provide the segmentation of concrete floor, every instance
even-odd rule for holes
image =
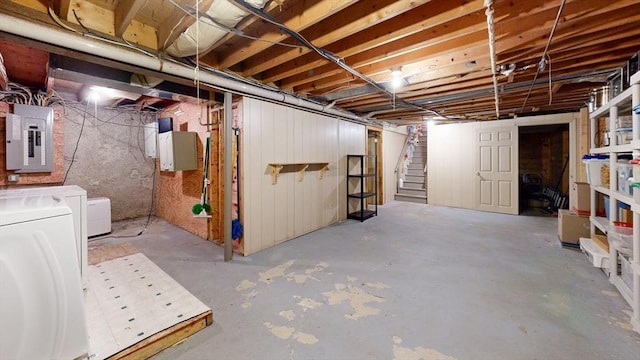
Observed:
[[[155,218],[144,235],[133,238],[106,238],[92,241],[90,245],[130,242],[198,298],[213,309],[214,324],[155,357],[161,359],[556,359],[640,359],[640,336],[629,328],[630,308],[601,271],[591,266],[582,252],[561,248],[557,238],[557,218],[513,216],[392,201],[379,209],[379,215],[362,223],[350,220],[309,234],[245,258],[237,256],[229,263],[223,262],[223,249]],[[137,233],[145,223],[138,221],[119,224],[113,235]]]

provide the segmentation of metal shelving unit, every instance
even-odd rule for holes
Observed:
[[[377,203],[376,199],[377,195],[377,157],[374,155],[347,155],[347,218],[363,221],[377,215]],[[369,210],[368,199],[373,199],[373,210]]]

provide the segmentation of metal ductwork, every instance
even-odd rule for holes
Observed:
[[[59,28],[55,28],[42,24],[32,23],[27,20],[0,13],[0,31],[19,36],[36,41],[86,53],[145,69],[163,73],[184,79],[193,79],[194,75],[193,68],[183,64],[159,59],[124,47],[111,44]],[[367,121],[354,114],[335,107],[326,107],[321,104],[280,91],[270,89],[249,83],[220,72],[204,72],[200,72],[200,83],[211,88],[257,98],[334,116],[348,120],[363,123]]]
[[[203,53],[229,32],[222,28],[232,29],[244,18],[250,14],[226,0],[214,0],[209,9],[201,9],[200,20],[200,24],[194,23],[185,31],[172,43],[164,50],[169,54],[175,57],[183,57],[192,56],[198,53]],[[248,0],[245,2],[258,9],[262,9],[269,0]]]

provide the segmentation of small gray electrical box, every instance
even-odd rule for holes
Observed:
[[[15,104],[13,114],[7,114],[6,121],[6,170],[14,170],[18,173],[51,172],[53,168],[53,122],[54,114],[53,109],[49,107]]]

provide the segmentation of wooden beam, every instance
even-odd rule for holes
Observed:
[[[278,17],[285,19],[283,25],[295,31],[301,31],[327,18],[333,14],[357,2],[357,0],[345,0],[337,2],[334,0],[317,0],[313,2],[300,1],[279,13]],[[245,39],[237,39],[234,43],[230,44],[226,50],[218,54],[219,60],[219,67],[223,69],[227,69],[240,62],[272,46],[272,43],[281,41],[289,36],[284,34],[272,24],[267,24],[258,36],[260,41],[249,41]]]
[[[473,26],[468,23],[467,17],[474,17],[469,15],[479,12],[483,7],[483,1],[477,0],[468,3],[464,1],[456,0],[454,1],[443,1],[431,2],[395,17],[377,26],[349,37],[328,47],[327,50],[341,57],[346,58],[377,47],[383,48],[397,40],[414,34],[421,33],[423,37],[430,28],[447,23],[456,28],[455,22],[460,21],[460,26]],[[319,72],[314,69],[327,63],[327,60],[319,59],[317,55],[309,54],[265,71],[262,75],[263,82],[272,82],[299,75]],[[420,42],[427,40],[438,42],[438,38],[450,31],[436,30],[440,32],[420,40]],[[472,20],[471,23],[477,23],[481,20]]]
[[[615,19],[615,14],[629,15],[625,12],[620,12],[621,8],[637,4],[632,0],[624,0],[608,3],[604,7],[601,1],[597,0],[585,0],[578,3],[570,3],[563,12],[567,16],[574,12],[587,12],[583,17],[575,17],[568,20],[564,20],[560,22],[554,36],[554,40],[560,39],[567,36],[574,35],[582,35],[598,25],[605,24]],[[496,41],[496,50],[499,54],[514,49],[518,49],[534,41],[538,42],[540,46],[545,46],[547,42],[547,38],[554,19],[552,13],[545,13],[546,21],[542,20],[541,15],[530,19],[525,18],[505,24],[496,24],[496,33],[499,37],[510,34],[513,35]],[[528,25],[523,27],[521,24]]]
[[[122,37],[128,27],[135,16],[145,4],[146,4],[147,0],[120,0],[116,6],[115,13],[115,21],[114,25],[116,37]]]
[[[47,13],[48,9],[48,3],[36,0],[10,0],[13,2],[26,7],[36,10],[40,12]]]
[[[381,0],[373,2],[360,1],[346,9],[332,16],[330,20],[321,22],[311,27],[301,34],[317,47],[322,47],[343,39],[351,35],[374,26],[428,2],[429,0]],[[310,53],[312,49],[302,48],[295,49],[279,47],[271,47],[258,56],[246,60],[243,67],[243,75],[252,76],[256,74],[305,54]]]
[[[54,9],[59,17],[64,20],[68,20],[69,13],[71,0],[55,0],[54,5]]]
[[[204,50],[201,59],[202,62],[212,67],[217,67],[218,62],[217,49],[230,43],[237,39],[237,35],[233,33],[228,33],[208,48]],[[254,27],[256,23],[262,21],[259,17],[253,16],[247,16],[238,23],[235,28],[243,33],[247,33],[247,29]],[[276,9],[280,9],[280,4],[276,1],[271,1],[263,8],[263,12],[270,13]]]
[[[71,0],[70,11],[75,14],[69,17],[68,21],[77,24],[81,24],[92,31],[115,37],[115,9],[104,8],[87,1],[77,0]],[[132,32],[124,32],[123,38],[129,41],[150,49],[155,50],[157,45],[156,40],[155,29],[145,25],[137,21],[131,20],[131,27],[137,29]]]
[[[621,20],[623,24],[619,27],[617,22],[611,24],[613,31],[607,31],[578,33],[574,36],[560,38],[553,42],[550,53],[553,61],[557,52],[568,53],[572,53],[575,55],[581,55],[581,50],[586,48],[598,46],[602,49],[601,54],[607,54],[610,46],[615,46],[622,40],[626,38],[637,39],[637,26],[632,26],[640,20],[640,13],[629,19],[630,23],[626,23],[626,20]],[[537,59],[541,58],[544,44],[512,56],[518,56]]]
[[[488,44],[486,31],[479,31],[465,36],[465,46],[461,48],[455,46],[460,43],[458,39],[454,39],[423,48],[409,53],[403,53],[399,56],[391,57],[394,53],[371,64],[371,55],[364,53],[345,60],[355,68],[368,76],[372,76],[385,73],[390,81],[389,70],[399,64],[409,64],[403,66],[403,73],[406,69],[408,75],[420,73],[455,64],[465,64],[470,61],[482,62],[484,58],[488,60]],[[293,89],[303,92],[322,89],[334,84],[335,80],[326,80],[319,76],[308,77],[311,82],[301,77],[294,77],[299,85]],[[287,81],[286,85],[290,85]]]

